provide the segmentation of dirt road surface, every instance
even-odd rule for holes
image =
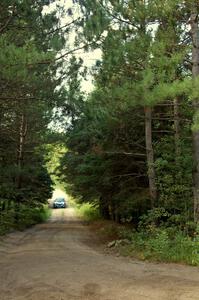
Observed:
[[[0,240],[0,300],[116,300],[192,300],[199,299],[199,268],[170,264],[155,264],[136,261],[106,254],[98,250],[97,246],[93,247],[92,243],[95,239],[84,224],[75,216],[72,208],[54,210],[48,223],[38,225],[24,232],[12,233]]]

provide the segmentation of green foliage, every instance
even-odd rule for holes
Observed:
[[[167,220],[170,216],[170,212],[169,214],[165,209],[166,208],[159,207],[154,209],[148,211],[148,212],[146,215],[142,215],[140,218],[139,224],[139,228],[147,228],[153,226],[161,225],[165,220],[165,217]]]
[[[95,48],[98,40],[102,51],[102,58],[93,69],[95,88],[93,92],[82,100],[79,84],[78,72],[81,73],[81,63],[72,59],[70,71],[74,69],[74,75],[71,74],[66,90],[67,100],[67,111],[72,121],[66,132],[66,144],[67,152],[60,161],[61,165],[59,169],[62,180],[66,182],[69,192],[81,202],[98,203],[101,215],[119,222],[133,222],[137,224],[140,216],[144,214],[150,209],[149,176],[147,169],[148,163],[146,154],[145,109],[148,106],[152,107],[151,136],[153,144],[154,156],[155,181],[158,196],[155,205],[159,209],[163,208],[171,215],[182,214],[187,222],[193,219],[192,183],[192,146],[190,141],[193,115],[191,103],[198,93],[197,80],[191,80],[190,67],[187,62],[190,57],[190,39],[186,24],[184,15],[189,16],[189,9],[183,1],[150,1],[146,2],[134,1],[114,1],[95,1],[85,0],[78,1],[83,13],[82,30],[78,37],[80,41],[93,42],[91,47]],[[178,103],[175,107],[175,99]]]
[[[58,68],[63,64],[55,60],[57,54],[65,45],[65,36],[62,29],[57,29],[61,26],[56,11],[46,14],[43,13],[44,6],[54,2],[43,0],[34,2],[29,0],[19,1],[1,1],[0,8],[1,13],[0,20],[0,88],[1,92],[0,101],[0,201],[0,226],[7,229],[26,226],[40,220],[42,213],[41,206],[51,197],[52,189],[52,182],[46,168],[46,163],[44,159],[46,155],[45,143],[49,143],[49,132],[47,128],[52,119],[56,107],[60,107],[63,103],[62,87],[56,88],[61,84],[61,80],[56,76]]]
[[[64,146],[64,145],[59,142],[61,141],[57,142],[55,141],[54,143],[48,144],[44,146],[46,165],[46,167],[51,178],[51,179],[56,186],[62,184],[63,182],[60,177],[58,170],[59,165],[60,161],[64,154],[67,150]]]
[[[1,213],[0,218],[0,235],[2,235],[10,231],[11,230],[22,230],[33,225],[47,221],[50,216],[51,212],[49,208],[46,206],[35,207],[31,207],[28,205],[20,205],[20,208],[18,212],[19,220],[16,224],[16,211],[14,206],[14,202],[10,205],[9,209]]]
[[[69,192],[78,199],[79,203],[98,204],[100,215],[118,222],[133,222],[137,231],[121,229],[119,233],[121,239],[131,241],[121,249],[145,259],[154,259],[162,261],[185,262],[194,265],[199,265],[197,228],[193,221],[193,209],[192,174],[193,164],[191,139],[192,131],[198,130],[198,114],[194,115],[194,122],[192,126],[193,112],[191,107],[193,99],[198,99],[198,78],[192,81],[190,60],[192,43],[187,25],[194,1],[169,0],[153,1],[108,1],[84,0],[79,2],[83,13],[82,30],[77,40],[89,42],[94,49],[97,42],[101,43],[102,61],[97,63],[93,71],[95,82],[95,90],[82,102],[77,73],[70,79],[67,92],[74,101],[74,106],[68,97],[68,113],[71,117],[72,121],[68,129],[66,142],[67,152],[62,158],[59,170],[63,180],[67,183]],[[154,208],[150,210],[149,187],[151,178],[147,168],[149,160],[145,153],[155,157],[151,165],[154,169],[155,184],[157,189],[157,199],[155,199]],[[145,129],[149,123],[152,128],[149,137],[152,141],[152,149],[146,149]],[[152,107],[152,120],[147,120],[145,113],[147,107]],[[73,89],[77,86],[77,94]],[[115,226],[110,231],[115,231]]]
[[[84,204],[76,204],[75,208],[77,212],[78,216],[79,216],[85,220],[86,221],[95,221],[100,219],[101,217],[99,212],[99,208],[91,204],[87,203],[82,203]]]
[[[132,256],[144,260],[149,260],[165,262],[175,262],[186,263],[192,265],[199,265],[199,259],[198,246],[199,241],[198,230],[196,224],[192,222],[186,222],[187,220],[181,215],[172,215],[163,208],[158,208],[148,211],[148,214],[141,216],[137,230],[126,227],[114,227],[117,228],[117,239],[114,244],[114,245],[122,255]]]
[[[136,204],[141,197],[146,204],[148,197],[148,193],[145,189],[147,186],[145,175],[145,165],[144,161],[145,155],[140,153],[137,157],[144,162],[140,164],[136,163],[137,158],[135,154],[140,152],[139,146],[135,146],[131,155],[131,146],[140,138],[139,134],[145,129],[138,123],[136,123],[137,117],[132,118],[131,112],[125,109],[121,110],[116,109],[111,111],[109,109],[109,102],[101,108],[100,102],[104,100],[99,98],[95,99],[95,94],[86,105],[81,118],[76,120],[68,132],[67,146],[68,150],[61,160],[60,168],[59,169],[63,179],[68,183],[68,190],[75,198],[79,198],[82,201],[88,201],[93,202],[93,199],[97,200],[100,207],[101,213],[118,220],[122,218],[128,219],[132,213],[136,215],[139,209],[144,211],[147,209],[140,203],[137,208]],[[138,113],[142,113],[139,109],[135,109]],[[136,134],[133,128],[137,129]],[[143,192],[137,193],[143,189]]]
[[[191,238],[181,231],[175,230],[170,230],[170,228],[160,228],[154,227],[149,230],[142,230],[138,232],[134,232],[130,234],[128,234],[128,238],[130,242],[128,245],[126,245],[120,249],[121,253],[127,255],[136,256],[141,259],[145,259],[165,262],[175,262],[186,263],[192,265],[199,265],[198,240],[198,236]],[[126,234],[123,233],[119,238],[127,238]]]
[[[191,188],[192,184],[192,170],[193,166],[191,148],[192,146],[189,139],[188,139],[191,134],[190,124],[188,124],[183,127],[184,130],[181,130],[181,137],[179,142],[177,146],[180,151],[174,158],[174,154],[176,151],[176,147],[174,137],[170,136],[159,138],[155,144],[155,152],[157,157],[155,161],[156,176],[157,176],[156,180],[159,193],[159,200],[158,204],[166,209],[173,210],[173,214],[180,212],[186,211],[189,216],[192,214],[192,192]]]

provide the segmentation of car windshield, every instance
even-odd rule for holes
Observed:
[[[64,198],[58,198],[54,200],[57,202],[64,202]]]

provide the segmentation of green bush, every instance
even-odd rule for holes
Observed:
[[[134,231],[130,234],[128,229],[126,233],[122,232],[120,238],[127,238],[130,242],[130,244],[123,247],[129,249],[119,249],[124,253],[128,253],[128,255],[137,256],[138,258],[145,259],[160,261],[169,262],[177,262],[186,263],[192,265],[199,265],[199,236],[197,235],[193,238],[185,234],[185,232],[173,228],[158,228],[154,226],[144,230]]]
[[[151,210],[149,210],[147,214],[145,214],[140,217],[139,228],[143,228],[153,226],[161,225],[164,221],[164,220],[169,218],[170,216],[169,212],[167,212],[164,208],[160,207],[159,208],[155,208]]]
[[[22,230],[35,224],[44,222],[50,217],[51,211],[48,207],[47,205],[42,206],[39,208],[32,208],[25,205],[21,205],[19,210],[17,214],[18,219],[16,223],[16,211],[13,209],[8,210],[3,213],[1,213],[0,231],[0,235],[2,235],[9,231],[14,229],[18,230]]]
[[[84,204],[78,204],[76,205],[76,209],[78,216],[82,217],[84,220],[89,221],[93,221],[101,219],[100,213],[98,207],[95,206],[91,204],[87,203],[82,203]]]

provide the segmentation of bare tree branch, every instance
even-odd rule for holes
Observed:
[[[46,33],[49,34],[47,35],[52,34],[58,31],[68,27],[73,24],[74,24],[78,21],[82,20],[82,18],[78,18],[62,26],[50,31],[51,32]]]
[[[123,151],[119,152],[121,151],[112,151],[114,152],[110,151],[106,151],[102,153],[109,154],[116,154],[127,155],[132,156],[130,155],[135,156],[140,156],[145,157],[146,155],[147,154],[139,153],[127,152]]]

